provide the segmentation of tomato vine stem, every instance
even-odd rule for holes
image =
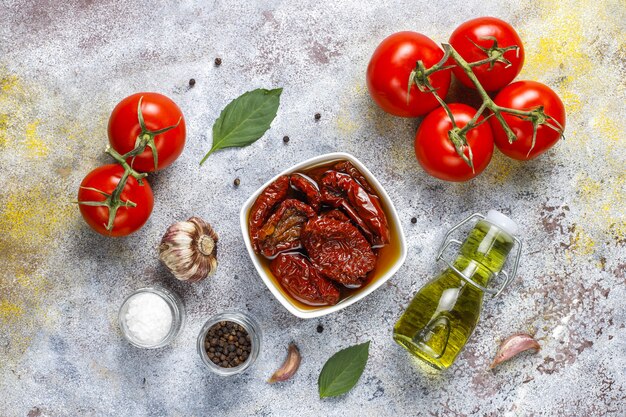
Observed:
[[[474,170],[472,150],[467,141],[467,132],[479,126],[490,118],[495,117],[502,127],[510,143],[514,142],[517,137],[504,118],[504,113],[529,121],[533,126],[533,134],[532,143],[529,154],[535,146],[538,127],[544,125],[558,132],[563,136],[563,127],[557,120],[546,114],[542,106],[528,110],[521,110],[499,106],[493,101],[472,70],[473,67],[489,64],[491,70],[497,61],[508,66],[511,62],[503,55],[507,52],[512,51],[519,52],[519,46],[515,45],[500,48],[495,37],[485,37],[493,42],[492,46],[488,48],[472,43],[486,54],[487,58],[473,62],[468,62],[449,44],[442,44],[444,54],[438,63],[426,69],[422,61],[416,61],[416,67],[409,75],[407,95],[407,105],[409,101],[411,87],[415,84],[419,91],[433,94],[447,114],[452,124],[452,128],[449,132],[448,137],[453,144],[458,155]],[[481,105],[471,120],[462,128],[458,128],[451,111],[446,103],[439,95],[430,82],[429,77],[436,72],[450,69],[454,67],[460,67],[474,85],[482,100]],[[479,122],[479,118],[488,110],[488,114]],[[464,151],[467,147],[468,156]],[[450,60],[454,61],[454,64],[450,64]]]

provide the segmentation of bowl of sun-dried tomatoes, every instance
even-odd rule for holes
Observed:
[[[407,251],[405,238],[393,203],[379,182],[359,160],[347,153],[331,153],[307,160],[290,168],[271,179],[252,195],[241,209],[240,219],[244,240],[250,256],[259,274],[273,295],[290,312],[300,318],[314,318],[340,310],[364,298],[388,280],[403,264]]]

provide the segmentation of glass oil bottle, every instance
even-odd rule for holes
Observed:
[[[393,336],[394,340],[414,355],[437,369],[445,369],[451,365],[470,337],[479,319],[484,293],[498,295],[510,282],[515,276],[521,251],[521,242],[515,236],[517,229],[516,223],[501,213],[491,209],[485,217],[479,214],[472,215],[449,231],[439,251],[438,260],[442,259],[444,252],[451,243],[460,245],[459,255],[453,263],[447,262],[448,268],[437,277],[420,289],[394,327]],[[477,218],[479,219],[464,242],[449,238],[451,234],[464,224]],[[515,263],[511,275],[502,270],[508,255],[516,243],[517,247]],[[504,282],[498,291],[487,287],[489,281],[498,274],[505,276]]]

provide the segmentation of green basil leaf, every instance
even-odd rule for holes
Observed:
[[[213,146],[200,162],[201,166],[205,162],[209,155],[218,150],[230,147],[241,147],[249,145],[262,137],[269,128],[276,115],[278,109],[282,88],[272,90],[258,89],[247,92],[230,102],[223,110],[213,126]]]
[[[320,374],[318,381],[318,385],[320,398],[339,396],[351,390],[356,384],[364,370],[368,359],[369,349],[369,341],[362,344],[356,345],[342,350],[333,355],[325,364]]]

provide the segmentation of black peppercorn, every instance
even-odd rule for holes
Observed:
[[[418,218],[414,217],[411,219],[411,223],[415,224],[417,223],[417,219]]]
[[[315,120],[319,120],[321,119],[321,115],[320,113],[316,113],[314,116]]]
[[[209,359],[215,364],[221,367],[228,368],[239,366],[245,362],[251,353],[251,339],[245,328],[235,322],[223,321],[214,325],[208,330],[204,345]]]
[[[283,141],[285,144],[289,142],[290,139],[289,136],[284,136],[283,139]]]
[[[222,59],[218,57],[214,60],[215,66],[220,66],[222,63]]]
[[[234,186],[237,187],[240,185],[240,179],[238,178],[237,177],[234,181]]]
[[[195,85],[196,81],[194,78],[191,78],[189,81],[189,86],[192,87]]]
[[[324,329],[324,327],[320,324],[319,324],[316,329],[318,333],[322,333]]]

